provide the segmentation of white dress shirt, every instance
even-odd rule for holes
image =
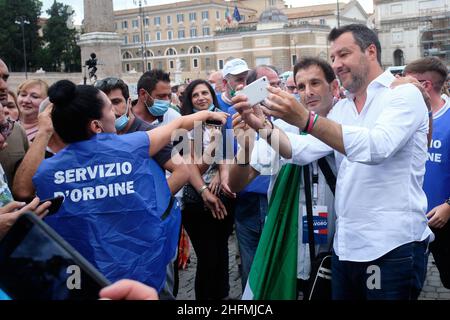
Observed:
[[[310,135],[304,136],[287,133],[292,146],[292,162],[301,165],[314,161],[334,151],[338,171],[336,191],[335,208],[337,217],[334,249],[340,260],[361,262],[374,260],[402,245],[411,242],[424,240],[432,234],[426,216],[427,200],[422,188],[427,151],[428,113],[421,93],[415,86],[408,84],[388,89],[394,78],[388,70],[371,82],[367,89],[367,98],[361,113],[358,113],[351,95],[337,103],[327,117],[342,125],[343,141],[347,157],[341,154]]]

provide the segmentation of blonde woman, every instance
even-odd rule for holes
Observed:
[[[18,105],[20,113],[20,120],[21,124],[25,130],[28,138],[29,142],[33,141],[37,133],[38,129],[38,120],[39,106],[42,101],[47,97],[48,86],[46,82],[42,80],[38,79],[28,80],[19,85],[18,89],[17,98]]]

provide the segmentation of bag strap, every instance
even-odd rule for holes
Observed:
[[[318,164],[321,170],[324,175],[326,181],[333,195],[334,196],[335,196],[336,178],[328,162],[324,156],[323,158],[322,158],[318,160]],[[332,251],[331,250],[333,246],[333,239],[332,239],[329,246],[328,251]]]
[[[311,183],[310,170],[309,165],[305,165],[303,168],[304,185],[305,193],[306,207],[307,215],[308,237],[311,266],[313,262],[315,257],[315,244],[314,237],[313,214],[312,202],[311,187]]]
[[[331,169],[331,168],[328,162],[324,156],[323,158],[322,158],[318,160],[318,164],[322,172],[323,173],[327,183],[334,197],[335,195],[336,181],[336,177]]]
[[[171,197],[167,208],[161,217],[161,220],[165,220],[169,215],[172,209],[173,205],[175,201],[175,197],[172,195]]]

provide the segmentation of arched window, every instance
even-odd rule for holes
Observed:
[[[154,55],[154,54],[151,50],[147,50],[146,53],[146,57],[153,57]]]
[[[130,52],[126,51],[123,55],[123,59],[132,59],[133,57]]]
[[[189,54],[197,54],[201,53],[201,49],[197,46],[194,46],[189,49]]]
[[[174,55],[177,55],[177,53],[175,49],[173,48],[169,48],[166,50],[166,54],[164,54],[170,56]]]
[[[395,49],[393,56],[394,54],[394,65],[397,66],[403,66],[404,64],[404,55],[402,50],[401,49],[397,49],[396,51]]]

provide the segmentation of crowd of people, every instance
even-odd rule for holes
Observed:
[[[279,70],[269,65],[259,65],[251,70],[243,59],[232,59],[219,71],[211,73],[208,79],[197,79],[171,87],[170,73],[157,69],[144,72],[137,84],[137,99],[133,100],[126,83],[114,75],[96,81],[94,85],[78,85],[63,79],[49,86],[42,80],[27,80],[14,90],[7,85],[9,73],[6,63],[0,59],[0,209],[0,238],[5,235],[18,216],[27,211],[33,211],[55,230],[115,285],[100,292],[103,299],[175,299],[178,291],[178,271],[181,260],[186,264],[190,241],[197,257],[194,297],[199,300],[230,300],[228,239],[235,229],[239,249],[241,284],[244,292],[272,201],[280,187],[277,181],[282,168],[293,164],[307,170],[301,177],[297,201],[298,215],[297,272],[296,287],[307,296],[311,286],[311,255],[332,250],[332,299],[417,299],[424,283],[430,248],[445,288],[450,288],[450,174],[448,166],[450,151],[448,69],[443,62],[433,57],[422,58],[407,65],[401,79],[382,69],[380,42],[373,31],[363,25],[349,25],[333,29],[329,35],[331,64],[317,57],[301,57],[286,80],[281,78]],[[320,209],[325,225],[311,250],[305,219],[308,203]],[[239,93],[242,88],[263,77],[268,79],[268,97],[260,104],[250,105],[246,96]],[[39,200],[63,195],[64,201],[58,213],[46,216],[50,202],[39,204]],[[375,288],[367,287],[368,271],[373,264],[379,268],[381,285]]]

